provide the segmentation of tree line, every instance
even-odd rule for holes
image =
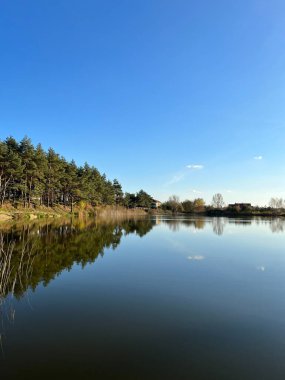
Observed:
[[[142,207],[149,208],[153,205],[153,200],[151,196],[141,189],[137,194],[124,193],[121,185],[116,178],[112,181],[107,178],[105,174],[101,174],[97,168],[86,163],[82,166],[77,166],[74,160],[69,162],[52,148],[45,151],[40,143],[34,147],[30,138],[25,137],[18,143],[13,137],[9,137],[5,140],[0,142],[0,204],[2,207],[6,201],[15,206],[31,207],[38,206],[43,206],[52,207],[55,205],[62,205],[71,208],[71,212],[74,205],[80,202],[93,206],[104,205],[122,205],[130,208],[135,207]]]
[[[214,214],[218,212],[226,214],[240,214],[238,213],[251,214],[255,213],[258,214],[268,214],[285,213],[285,200],[282,198],[274,197],[270,199],[268,207],[267,206],[261,207],[257,206],[253,206],[249,203],[237,203],[226,205],[223,197],[221,193],[217,193],[213,195],[211,204],[207,205],[203,198],[197,198],[193,200],[187,199],[181,202],[177,195],[170,196],[168,200],[161,205],[162,209],[168,211],[175,213],[181,212],[190,213],[201,213]]]

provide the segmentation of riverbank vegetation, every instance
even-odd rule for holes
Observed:
[[[51,148],[45,151],[40,144],[35,147],[29,138],[25,137],[18,143],[13,137],[9,137],[4,141],[0,141],[0,206],[3,211],[15,213],[15,209],[20,214],[27,209],[35,209],[45,214],[59,214],[69,212],[92,211],[93,208],[104,206],[126,207],[130,209],[139,208],[151,209],[154,199],[142,189],[135,194],[124,193],[121,185],[117,179],[111,180],[104,174],[100,173],[98,169],[86,163],[82,166],[77,166],[74,160],[68,161]]]
[[[285,201],[281,198],[271,198],[268,205],[263,207],[258,206],[254,206],[249,203],[235,203],[226,205],[222,194],[218,193],[213,195],[211,204],[207,205],[205,201],[201,198],[197,198],[193,200],[188,200],[180,201],[179,197],[175,195],[171,196],[168,200],[162,204],[161,208],[166,211],[175,213],[198,214],[212,216],[245,216],[285,216]]]

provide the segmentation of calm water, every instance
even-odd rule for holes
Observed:
[[[113,222],[77,221],[58,224],[33,224],[18,226],[1,226],[0,231],[1,262],[0,267],[0,357],[1,379],[131,379],[195,379],[285,380],[285,225],[283,220],[239,220],[220,218],[205,219],[157,217],[158,218]]]

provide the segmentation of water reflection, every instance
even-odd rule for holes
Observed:
[[[193,228],[195,230],[203,230],[209,224],[212,228],[213,233],[219,236],[223,235],[227,226],[235,226],[248,227],[254,224],[254,225],[259,226],[263,225],[269,228],[272,233],[276,233],[285,232],[285,219],[281,218],[263,218],[241,219],[234,219],[223,217],[201,218],[180,218],[156,217],[156,224],[160,224],[163,223],[168,226],[171,231],[176,232],[180,230],[180,228],[185,227]]]
[[[95,261],[98,256],[103,256],[106,248],[116,249],[120,242],[122,237],[132,233],[142,237],[152,229],[154,221],[150,219],[146,219],[115,221],[108,221],[78,220],[68,221],[62,224],[56,223],[37,223],[24,225],[20,228],[16,225],[12,226],[5,231],[1,231],[0,238],[1,259],[0,264],[0,294],[2,298],[12,293],[18,299],[29,287],[35,289],[38,283],[42,282],[46,286],[57,275],[66,269],[70,270],[74,263],[79,264],[83,267],[87,264]]]
[[[188,379],[190,372],[195,379],[222,378],[227,365],[227,376],[240,368],[237,378],[249,379],[262,377],[262,373],[256,373],[254,364],[248,376],[244,376],[251,363],[265,363],[264,358],[273,358],[267,363],[265,379],[284,378],[284,367],[278,366],[275,359],[284,351],[283,326],[285,318],[283,300],[285,258],[284,253],[284,239],[272,235],[272,232],[285,232],[283,219],[251,219],[201,218],[158,216],[153,218],[121,220],[75,220],[31,223],[1,226],[0,234],[0,351],[4,335],[4,356],[0,355],[2,377],[38,379],[38,374],[48,372],[45,378],[53,378],[56,372],[62,378],[84,378],[115,379]],[[237,365],[236,357],[240,357],[244,367]],[[119,254],[113,254],[120,244]],[[281,375],[274,376],[277,367]],[[78,270],[90,263],[84,270]],[[96,260],[104,255],[104,260]],[[57,281],[51,282],[58,275]]]
[[[273,233],[277,233],[284,232],[285,228],[285,220],[280,218],[275,218],[277,219],[272,219],[270,224],[270,228]]]
[[[222,235],[225,227],[228,222],[228,218],[218,217],[214,217],[210,219],[203,218],[187,219],[178,218],[174,219],[166,219],[162,221],[168,226],[171,231],[176,232],[180,230],[180,227],[185,227],[194,228],[194,230],[202,230],[206,227],[206,223],[211,224],[213,232],[217,235]]]
[[[162,218],[163,223],[167,225],[171,231],[176,232],[180,230],[180,227],[186,226],[187,227],[192,227],[195,229],[200,230],[204,229],[207,220],[204,218],[187,219],[177,218],[169,218],[171,219],[166,218]]]
[[[74,264],[80,264],[83,268],[86,264],[94,262],[98,258],[103,256],[106,248],[116,249],[120,243],[123,236],[133,234],[142,237],[148,233],[154,227],[165,225],[173,232],[177,232],[184,227],[198,231],[210,226],[214,234],[222,236],[228,225],[242,226],[247,227],[254,223],[258,226],[266,224],[273,233],[280,233],[285,231],[285,219],[279,218],[270,220],[262,219],[230,219],[221,217],[207,218],[176,218],[161,216],[157,216],[153,218],[146,218],[122,220],[109,220],[79,219],[64,221],[49,221],[2,226],[0,232],[0,312],[10,321],[14,320],[15,312],[13,306],[13,299],[19,299],[30,289],[34,291],[40,282],[45,286],[64,270],[70,270]],[[191,255],[188,260],[199,260],[204,258],[203,256]]]
[[[219,235],[219,236],[223,234],[226,223],[226,219],[224,218],[214,217],[212,223],[213,228],[213,232],[217,235]]]
[[[45,286],[64,270],[70,270],[75,262],[83,267],[89,263],[93,263],[99,256],[103,257],[105,248],[117,249],[122,237],[132,233],[142,237],[152,229],[154,221],[149,219],[127,220],[120,221],[116,220],[111,221],[75,219],[64,222],[51,222],[16,225],[9,225],[0,231],[0,325],[4,326],[4,321],[13,322],[15,315],[14,301],[24,296],[28,289],[35,290],[40,282]],[[3,333],[0,328],[0,345],[2,342]]]

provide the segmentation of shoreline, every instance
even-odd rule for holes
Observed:
[[[162,215],[181,216],[204,217],[210,217],[247,218],[255,217],[268,218],[285,218],[285,213],[274,213],[266,212],[262,213],[258,212],[241,212],[239,213],[220,210],[211,210],[200,212],[186,212],[172,213],[172,212],[160,209],[149,209],[136,208],[130,209],[120,206],[105,206],[89,207],[83,210],[76,207],[72,213],[69,208],[65,208],[58,205],[52,208],[43,207],[31,208],[22,208],[18,209],[9,207],[0,208],[0,224],[7,222],[28,221],[26,222],[49,219],[68,218],[84,218],[88,217],[105,218],[117,218]]]
[[[52,208],[43,207],[31,208],[23,208],[17,209],[9,207],[4,207],[0,208],[0,223],[7,222],[15,221],[15,222],[24,220],[29,221],[43,220],[46,219],[57,218],[88,217],[110,217],[115,218],[120,217],[139,216],[143,216],[151,214],[147,210],[143,209],[128,209],[121,206],[99,206],[93,208],[89,207],[85,209],[75,208],[72,213],[69,208],[65,208],[61,206],[56,206]]]
[[[243,212],[237,213],[225,211],[206,211],[202,212],[187,212],[171,213],[171,215],[177,216],[181,216],[202,217],[216,217],[237,218],[243,218],[258,217],[262,217],[266,218],[270,217],[274,218],[276,217],[281,218],[285,218],[285,213],[274,213],[266,212],[262,213],[258,212]]]

